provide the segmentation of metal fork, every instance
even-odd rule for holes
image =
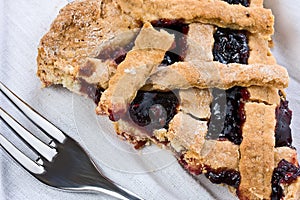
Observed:
[[[52,140],[49,144],[46,144],[40,140],[26,129],[4,110],[0,106],[0,116],[15,133],[38,155],[38,159],[34,161],[29,158],[18,149],[1,134],[0,135],[0,144],[7,153],[33,176],[42,182],[53,187],[65,190],[69,190],[95,192],[101,192],[110,195],[119,199],[129,200],[137,200],[142,199],[135,194],[123,188],[107,178],[102,174],[93,161],[79,144],[70,137],[65,134],[51,123],[35,111],[3,84],[0,81],[0,89],[10,101],[14,103],[22,112]]]

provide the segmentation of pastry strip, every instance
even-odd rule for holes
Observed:
[[[232,5],[224,1],[191,0],[164,1],[158,0],[119,0],[118,2],[122,10],[132,16],[145,22],[163,18],[170,19],[185,19],[186,22],[197,22],[213,24],[222,27],[242,30],[247,30],[253,33],[259,33],[263,35],[267,38],[273,34],[273,30],[274,18],[270,10],[260,7],[245,7],[241,5]]]
[[[259,34],[250,34],[252,33],[248,34],[248,39],[249,53],[248,64],[252,64],[259,63],[268,65],[272,65],[276,64],[276,61],[270,50],[268,40],[267,40]]]
[[[243,140],[240,146],[240,152],[241,156],[239,165],[239,169],[241,176],[241,183],[239,187],[239,196],[242,200],[244,196],[250,199],[269,199],[271,195],[271,183],[274,166],[274,149],[275,143],[274,130],[276,122],[275,115],[275,105],[269,106],[259,103],[245,103],[246,120],[242,128]]]
[[[267,104],[273,104],[278,106],[280,103],[280,97],[278,93],[278,89],[272,87],[268,87],[250,86],[252,87],[248,87],[247,90],[248,91],[250,95],[249,100],[252,101],[257,102],[261,102]]]
[[[250,0],[250,7],[258,7],[256,6],[260,7],[263,7],[263,0]]]
[[[147,81],[147,85],[143,89],[156,90],[154,89],[165,90],[181,88],[189,88],[193,87],[202,88],[206,88],[215,87],[223,89],[234,86],[235,84],[239,84],[241,86],[247,86],[252,85],[261,86],[268,85],[273,87],[272,90],[277,90],[274,88],[283,88],[288,86],[288,80],[287,71],[278,65],[270,66],[272,65],[250,65],[230,64],[226,65],[216,62],[205,62],[199,61],[205,66],[198,67],[187,62],[173,64],[167,68],[158,68]],[[99,87],[106,89],[110,78],[115,72],[114,66],[108,61],[105,63],[97,59],[88,59],[86,65],[91,66],[97,70],[94,72],[92,77],[83,77],[83,78],[92,82],[89,83],[98,83]],[[257,87],[257,92],[262,94],[261,87]],[[211,70],[215,67],[220,67],[216,70]],[[216,80],[210,79],[211,75]],[[195,73],[190,73],[193,69]],[[260,96],[255,99],[259,100]],[[276,94],[272,93],[273,97]],[[92,79],[94,75],[96,78]],[[230,69],[231,65],[233,69]]]
[[[150,86],[146,88],[149,88],[160,90],[171,90],[177,88],[181,88],[183,89],[192,87],[203,88],[211,88],[216,87],[222,89],[226,89],[237,85],[247,87],[252,85],[263,86],[268,86],[278,88],[284,88],[288,86],[289,77],[286,69],[278,65],[267,65],[261,64],[245,65],[233,63],[229,64],[222,64],[218,62],[210,62],[198,61],[193,63],[189,62],[183,62],[175,63],[165,68],[159,68],[148,80],[146,84]]]
[[[214,43],[214,39],[213,36],[215,28],[213,25],[204,24],[200,23],[193,23],[189,24],[189,30],[187,36],[187,49],[186,56],[184,60],[187,61],[199,60],[204,61],[213,61],[213,56],[212,51]]]
[[[210,110],[210,105],[212,101],[212,96],[210,90],[206,89],[191,88],[189,89],[183,90],[179,90],[179,94],[178,95],[180,100],[180,104],[179,109],[180,110],[185,113],[189,114],[199,119],[209,119],[210,115],[211,115]]]
[[[153,70],[156,67],[160,64],[164,57],[165,53],[172,45],[174,41],[174,36],[169,34],[165,30],[158,31],[153,28],[150,23],[146,23],[135,41],[135,45],[134,49],[128,52],[126,57],[124,61],[118,66],[116,73],[109,81],[109,86],[107,90],[102,94],[101,99],[97,108],[97,113],[105,112],[111,116],[113,114],[115,119],[120,115],[125,114],[128,106],[135,96],[137,91],[143,86]]]

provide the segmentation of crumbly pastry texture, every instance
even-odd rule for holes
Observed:
[[[288,85],[289,77],[286,69],[278,64],[270,51],[271,37],[273,33],[274,18],[271,11],[263,7],[263,0],[216,0],[212,1],[198,0],[174,0],[170,1],[154,0],[77,0],[63,7],[48,31],[40,41],[37,60],[38,69],[37,74],[44,86],[59,84],[76,93],[88,96],[97,103],[96,113],[106,115],[110,118],[118,135],[133,144],[135,148],[142,148],[145,144],[154,143],[173,152],[179,163],[193,176],[205,175],[211,182],[225,185],[240,199],[300,199],[300,170],[297,158],[297,151],[292,145],[291,129],[289,127],[292,113],[288,106],[284,90]]]
[[[249,7],[247,8],[241,5],[230,5],[223,1],[217,0],[213,1],[199,0],[179,0],[175,1],[147,0],[134,0],[130,1],[120,0],[119,3],[122,10],[126,13],[128,13],[138,19],[145,21],[149,21],[161,18],[183,18],[188,22],[192,21],[193,22],[210,23],[222,27],[226,27],[236,29],[246,29],[253,33],[260,33],[267,36],[273,33],[273,26],[274,18],[270,10],[265,9],[261,7]]]

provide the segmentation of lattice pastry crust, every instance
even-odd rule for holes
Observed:
[[[300,171],[297,159],[297,152],[292,146],[289,124],[291,112],[288,108],[283,89],[287,87],[289,78],[285,68],[277,64],[269,49],[270,37],[273,32],[274,18],[270,10],[263,8],[263,0],[252,0],[247,7],[240,4],[233,5],[221,0],[210,1],[198,0],[175,0],[167,2],[159,0],[133,0],[129,1],[117,0],[106,1],[92,0],[81,0],[69,4],[63,8],[46,35],[41,39],[38,57],[38,74],[44,86],[55,84],[61,84],[74,92],[87,95],[99,103],[96,109],[97,114],[107,114],[114,124],[116,133],[128,140],[138,148],[150,141],[173,151],[179,162],[187,171],[194,175],[204,174],[213,182],[228,185],[240,199],[300,199]],[[241,46],[241,51],[247,50],[242,54],[236,53],[228,60],[214,51],[220,51],[217,42],[219,35],[226,34]],[[139,112],[140,106],[149,98],[153,101],[148,107],[146,119]],[[231,51],[230,47],[223,52]]]
[[[90,66],[90,62],[97,67],[97,71],[92,77],[86,78],[92,83],[96,83],[104,89],[107,88],[109,77],[115,72],[116,64],[110,56],[100,53],[106,50],[111,52],[119,47],[123,47],[130,43],[136,35],[137,29],[141,28],[141,24],[150,19],[140,19],[143,17],[136,17],[127,12],[122,7],[133,10],[129,7],[137,3],[142,3],[142,1],[128,1],[128,3],[121,1],[81,0],[69,4],[61,10],[59,14],[52,24],[50,30],[43,37],[40,42],[37,60],[38,66],[37,74],[40,78],[44,86],[48,86],[52,84],[61,84],[72,91],[80,93],[81,85],[78,80],[81,76],[80,69],[83,68],[83,72],[86,65]],[[249,60],[249,64],[258,63],[271,64],[275,64],[275,60],[272,56],[269,50],[267,41],[265,35],[269,39],[273,29],[273,17],[270,10],[262,8],[262,0],[252,1],[248,9],[240,5],[230,5],[220,0],[217,0],[210,4],[220,4],[225,8],[222,10],[234,9],[233,13],[242,12],[237,10],[242,9],[244,13],[248,10],[256,10],[253,16],[260,16],[257,9],[268,16],[263,19],[267,21],[261,23],[245,20],[247,25],[241,27],[251,27],[260,30],[260,26],[270,25],[270,33],[266,35],[251,33],[249,37],[249,45],[251,53]],[[196,34],[198,25],[190,25],[190,36],[194,42],[201,42],[202,37],[211,42],[209,43],[203,42],[198,44],[205,44],[206,47],[213,42],[212,34],[205,33],[203,36],[205,30],[201,30],[201,34]],[[238,22],[234,22],[233,16],[228,22],[221,20],[225,27],[238,26]],[[181,3],[186,6],[192,5],[189,3],[200,4],[206,1],[193,0],[192,2],[182,1]],[[211,5],[209,11],[206,7],[207,13],[218,12],[218,10]],[[163,18],[168,18],[169,14],[164,16],[162,12],[162,16],[158,16],[154,19]],[[210,14],[206,14],[209,16],[202,16],[207,20],[211,20]],[[208,25],[210,33],[213,33],[213,26]],[[199,57],[201,58],[205,57],[204,62],[208,58],[212,58],[211,55]],[[261,60],[266,58],[265,54],[269,55],[267,61]],[[145,5],[154,1],[144,1]],[[198,5],[199,9],[204,8],[204,5]],[[210,48],[202,48],[207,52]],[[177,19],[174,15],[171,19]],[[212,25],[218,25],[211,21]],[[199,40],[195,40],[196,36]]]

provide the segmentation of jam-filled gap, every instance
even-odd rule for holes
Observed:
[[[250,5],[250,0],[222,0],[230,4],[240,4],[246,7],[249,7]]]
[[[207,139],[228,140],[238,145],[242,143],[242,128],[245,118],[244,104],[250,98],[249,93],[246,88],[236,86],[225,91],[215,88],[212,91],[213,97],[213,101],[211,105],[211,118],[209,119],[208,128]],[[226,28],[220,28],[218,27],[213,35],[214,39],[214,43],[212,52],[214,61],[217,61],[226,64],[233,63],[248,64],[249,52],[248,39],[247,32],[242,30],[234,30]]]
[[[179,163],[190,173],[194,175],[199,175],[203,173],[212,183],[219,184],[226,184],[235,188],[238,188],[241,178],[240,174],[237,170],[225,168],[221,168],[215,169],[211,168],[209,165],[201,164],[196,160],[194,162],[198,164],[189,164],[186,160],[184,152],[179,158]]]
[[[152,26],[157,29],[163,29],[169,33],[174,35],[175,37],[175,41],[171,48],[166,52],[163,60],[161,64],[163,66],[167,66],[172,64],[176,62],[179,62],[184,61],[185,55],[186,57],[187,45],[187,36],[189,29],[189,24],[185,23],[183,19],[158,19],[160,20],[155,20],[151,22]]]
[[[240,177],[240,172],[236,170],[224,168],[213,169],[208,167],[206,167],[206,171],[205,175],[212,183],[219,184],[226,184],[235,188],[238,188],[240,184],[241,176]]]
[[[207,139],[215,139],[222,140],[227,139],[232,142],[239,145],[242,140],[242,126],[245,121],[244,103],[249,102],[263,103],[266,105],[271,105],[267,102],[264,102],[256,100],[249,100],[250,96],[246,88],[239,87],[235,87],[225,91],[218,89],[213,89],[212,93],[213,95],[213,101],[211,105],[211,111],[212,115],[208,123],[208,130]],[[290,125],[291,124],[292,112],[288,106],[288,102],[283,95],[281,91],[279,91],[280,101],[280,105],[276,108],[275,113],[276,118],[275,135],[275,147],[281,147],[285,146],[293,148],[292,143],[292,137]]]
[[[275,137],[275,147],[281,147],[283,146],[292,147],[292,137],[291,130],[290,126],[292,117],[292,111],[289,109],[288,102],[281,91],[279,91],[280,100],[280,104],[276,109],[275,114],[276,118]]]
[[[156,91],[145,91],[139,90],[134,100],[130,103],[128,111],[128,116],[133,123],[142,129],[143,129],[151,136],[153,136],[153,132],[155,129],[159,129],[163,128],[168,129],[169,123],[171,121],[178,111],[179,103],[178,94],[178,90],[170,91],[166,92]]]
[[[211,106],[211,117],[208,124],[208,132],[206,136],[207,139],[222,140],[228,140],[238,145],[242,143],[242,127],[246,119],[244,107],[245,103],[249,100],[249,93],[246,88],[237,86],[227,90],[223,90],[215,88],[212,90],[213,100]]]
[[[172,47],[167,51],[161,64],[162,65],[170,65],[176,62],[184,61],[187,49],[187,36],[189,28],[188,24],[182,19],[158,19],[160,20],[155,20],[151,22],[152,26],[157,29],[163,29],[170,33],[175,35],[175,41]],[[128,52],[133,48],[135,40],[138,34],[138,33],[132,38],[131,42],[130,40],[126,45],[113,47],[109,46],[105,47],[95,58],[97,58],[104,61],[109,59],[114,60],[117,65],[121,63],[125,58]]]
[[[272,177],[272,182],[271,180],[272,185],[272,189],[271,200],[281,200],[285,195],[283,189],[281,185],[286,184],[288,185],[294,182],[300,175],[300,168],[289,162],[284,159],[282,159],[278,164],[276,168],[274,169]]]
[[[250,50],[248,44],[248,35],[247,31],[241,30],[236,30],[225,28],[223,28],[217,27],[215,31],[213,36],[214,38],[214,43],[212,52],[213,54],[213,59],[214,61],[218,61],[224,64],[234,63],[247,64],[248,64],[248,60],[250,52]]]
[[[95,58],[99,59],[103,61],[110,60],[112,60],[118,65],[125,60],[127,54],[134,46],[135,40],[139,33],[139,31],[138,30],[130,40],[128,40],[126,44],[118,45],[114,46],[113,44],[105,46],[98,54]],[[117,35],[116,37],[118,37]]]
[[[121,116],[117,116],[118,120],[122,120],[127,123],[130,123],[133,128],[141,133],[146,134],[143,136],[149,137],[161,144],[166,145],[170,142],[167,139],[162,141],[157,138],[154,133],[155,130],[163,129],[167,130],[170,122],[177,113],[179,109],[178,90],[170,91],[147,91],[139,90],[136,95],[133,101],[128,105],[128,110],[125,114]],[[144,146],[148,140],[138,140],[129,134],[124,132],[118,134],[122,136],[127,140],[134,144],[136,149],[140,148]],[[112,121],[116,118],[113,116],[109,116]]]

